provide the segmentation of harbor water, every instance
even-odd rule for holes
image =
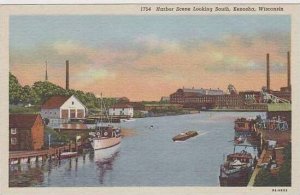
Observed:
[[[109,149],[101,150],[79,156],[78,158],[66,159],[60,161],[46,162],[45,164],[32,162],[31,164],[10,165],[9,172],[10,186],[31,186],[72,187],[76,186],[81,187],[104,186],[108,187],[117,186],[219,186],[219,180],[218,180],[220,164],[224,161],[224,156],[233,152],[234,120],[239,117],[254,118],[258,115],[263,115],[266,113],[248,112],[203,112],[196,114],[143,118],[128,122],[124,122],[120,124],[121,128],[129,129],[135,132],[132,136],[124,137],[121,144],[115,147]],[[197,131],[199,135],[182,142],[173,142],[172,137],[186,130],[193,130]]]

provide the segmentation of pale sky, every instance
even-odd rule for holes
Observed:
[[[10,71],[17,76],[22,85],[34,83],[45,78],[45,61],[48,60],[48,77],[50,81],[63,87],[65,86],[65,60],[70,60],[70,88],[98,94],[102,92],[105,96],[118,97],[125,96],[132,100],[159,100],[161,96],[167,96],[182,87],[209,88],[218,88],[226,90],[228,84],[233,84],[239,91],[248,89],[259,90],[266,85],[265,68],[266,53],[270,53],[271,69],[271,89],[277,89],[287,85],[286,76],[287,53],[290,49],[291,20],[289,16],[132,16],[11,16],[10,21]]]

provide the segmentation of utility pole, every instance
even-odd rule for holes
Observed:
[[[66,85],[65,89],[68,90],[69,90],[69,60],[66,60]]]
[[[51,134],[48,134],[48,145],[50,149],[51,143],[50,144],[51,141]]]
[[[266,69],[267,69],[266,75],[267,79],[267,92],[270,92],[270,60],[269,53],[267,53],[266,59],[267,65]]]

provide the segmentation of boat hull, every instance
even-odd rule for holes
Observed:
[[[95,162],[102,163],[104,163],[112,160],[116,155],[119,151],[120,149],[120,145],[122,144],[118,144],[109,148],[99,150],[95,150],[94,153],[94,158]]]
[[[117,145],[121,143],[121,136],[118,137],[104,138],[103,137],[99,138],[94,138],[91,144],[93,149],[96,150],[104,149],[112,147]]]
[[[185,134],[180,134],[172,138],[173,141],[184,141],[190,138],[198,135],[199,134],[195,131],[189,131],[187,132],[183,133]]]
[[[227,174],[225,173],[221,170],[219,178],[220,186],[247,186],[249,179],[252,173],[252,167],[248,167],[244,169],[242,169],[236,172],[231,174]]]

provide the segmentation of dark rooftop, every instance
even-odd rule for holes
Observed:
[[[45,101],[41,107],[43,109],[53,109],[61,107],[70,97],[71,96],[53,96],[51,97],[47,100]]]
[[[36,120],[39,115],[40,114],[10,114],[9,117],[9,127],[12,128],[29,129],[33,126]]]

